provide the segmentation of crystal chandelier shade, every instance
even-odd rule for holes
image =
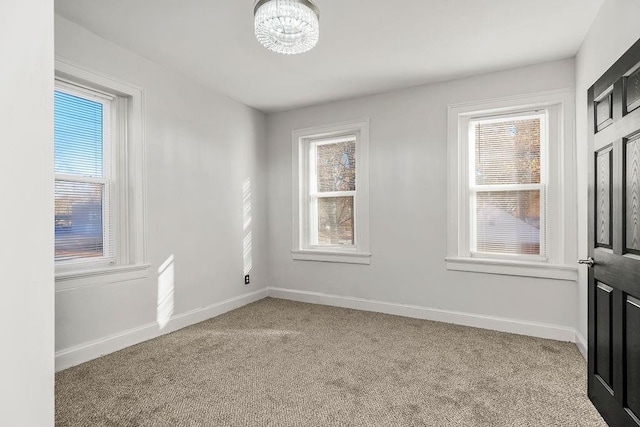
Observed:
[[[254,8],[255,24],[255,35],[259,42],[268,49],[278,53],[287,54],[297,54],[307,52],[317,44],[319,37],[319,9],[309,0],[259,0]]]

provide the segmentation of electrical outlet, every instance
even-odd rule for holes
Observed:
[[[245,275],[244,280],[245,285],[251,284],[250,283],[250,277],[249,275]]]

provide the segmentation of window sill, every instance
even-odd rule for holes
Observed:
[[[150,264],[139,264],[132,265],[109,267],[94,269],[73,270],[60,272],[56,273],[55,281],[56,285],[56,291],[67,290],[92,286],[123,282],[140,279],[147,278],[149,275]]]
[[[446,258],[447,270],[472,272],[505,275],[531,277],[570,281],[577,281],[577,268],[563,265],[533,262],[468,258]]]
[[[370,263],[371,254],[369,253],[339,251],[299,250],[292,250],[292,259],[296,260],[340,263],[361,264],[369,265]]]

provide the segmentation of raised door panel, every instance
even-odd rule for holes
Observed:
[[[609,148],[596,153],[596,204],[595,208],[596,218],[595,225],[596,247],[612,248],[612,238],[611,234],[612,228],[612,217],[611,213],[612,195],[612,149]]]
[[[596,131],[600,131],[607,127],[613,123],[613,91],[609,91],[601,96],[595,101],[595,115]]]
[[[611,394],[613,394],[612,388],[613,384],[612,353],[612,303],[613,289],[609,286],[598,282],[596,292],[596,373],[608,388]]]
[[[628,76],[625,79],[625,87],[626,109],[629,113],[640,106],[640,68],[638,68]]]
[[[626,306],[626,335],[625,340],[626,344],[625,352],[626,368],[625,372],[626,396],[626,408],[635,421],[640,425],[640,387],[640,300],[627,295]]]
[[[625,155],[626,159],[625,170],[625,203],[626,207],[625,211],[626,245],[626,252],[640,254],[640,137],[635,137],[625,143]]]

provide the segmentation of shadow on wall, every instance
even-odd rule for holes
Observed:
[[[247,178],[243,183],[242,193],[243,191],[243,267],[244,275],[248,275],[252,268],[252,238],[251,223],[252,219],[251,215],[251,178]]]
[[[157,306],[157,320],[160,330],[164,329],[169,322],[174,312],[174,293],[175,279],[174,256],[172,253],[158,269],[158,283]]]

